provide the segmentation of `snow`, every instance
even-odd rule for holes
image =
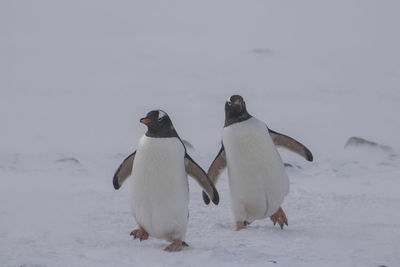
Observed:
[[[400,265],[400,161],[398,137],[400,107],[400,46],[398,1],[226,1],[75,1],[6,1],[0,3],[0,222],[0,266],[205,266],[396,266]],[[112,186],[112,175],[123,159],[133,151],[146,128],[138,122],[150,109],[163,109],[169,114],[179,134],[194,146],[189,152],[205,170],[219,150],[224,114],[224,102],[230,95],[239,93],[244,97],[249,113],[266,122],[270,128],[296,138],[309,147],[316,159],[311,163],[287,151],[280,150],[283,160],[295,166],[287,169],[292,186],[283,206],[290,224],[284,231],[267,220],[253,222],[247,230],[235,232],[229,205],[228,179],[225,172],[217,185],[221,197],[219,206],[203,204],[199,186],[190,178],[190,215],[186,241],[191,246],[178,254],[163,252],[166,242],[152,238],[141,243],[128,235],[136,227],[130,211],[129,185],[115,191]],[[351,136],[358,136],[393,148],[388,151],[373,147],[343,147]]]

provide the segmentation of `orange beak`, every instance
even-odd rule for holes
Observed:
[[[240,102],[241,101],[237,100],[232,104],[236,105],[240,105]]]
[[[142,118],[141,120],[140,118],[140,123],[146,124],[147,126],[148,123],[152,122],[152,120],[148,118]]]

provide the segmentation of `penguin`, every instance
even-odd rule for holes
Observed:
[[[283,230],[284,224],[289,225],[286,215],[281,206],[285,197],[289,191],[289,179],[285,171],[283,162],[275,146],[282,146],[300,155],[309,161],[313,161],[313,155],[307,147],[290,137],[269,129],[266,124],[249,114],[244,99],[239,95],[233,95],[225,102],[225,122],[223,130],[222,146],[208,170],[208,176],[215,185],[222,173],[227,167],[228,171],[231,205],[237,231],[244,229],[253,221],[270,217],[274,225],[278,223]],[[210,202],[207,194],[203,191],[203,198],[206,204]]]
[[[211,197],[213,203],[217,205],[219,201],[219,196],[215,187],[203,169],[189,156],[183,143],[176,131],[169,116],[163,110],[153,110],[148,113],[145,118],[140,119],[140,123],[147,125],[147,131],[141,138],[138,144],[137,150],[127,157],[118,168],[113,178],[114,189],[119,189],[127,178],[131,176],[131,207],[133,215],[139,228],[132,231],[131,235],[136,239],[147,240],[150,236],[168,241],[172,243],[164,249],[168,251],[179,251],[187,244],[183,241],[186,233],[188,218],[189,191],[187,175],[193,177],[206,192],[208,203]]]

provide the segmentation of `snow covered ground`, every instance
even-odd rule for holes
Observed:
[[[0,1],[0,261],[0,266],[238,266],[400,266],[400,146],[398,140],[400,129],[400,37],[398,33],[400,5],[398,1],[222,1],[88,1]],[[161,108],[169,113],[179,134],[195,146],[189,153],[206,169],[218,151],[224,117],[223,107],[226,99],[235,92],[245,97],[249,112],[267,123],[271,129],[290,135],[307,145],[314,154],[315,161],[310,163],[289,152],[281,150],[282,159],[295,167],[287,168],[291,182],[291,190],[283,205],[289,220],[289,227],[282,230],[267,220],[254,222],[247,230],[235,232],[229,205],[228,179],[224,173],[217,186],[221,199],[219,206],[204,206],[199,186],[190,178],[190,217],[186,240],[191,247],[179,253],[163,252],[166,242],[154,239],[142,242],[132,239],[128,233],[136,226],[130,212],[129,187],[125,185],[117,192],[112,187],[112,175],[125,156],[132,152],[146,128],[137,121],[152,109]],[[388,150],[366,146],[343,147],[351,136],[358,136],[392,148]]]

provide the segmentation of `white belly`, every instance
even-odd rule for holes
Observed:
[[[231,199],[231,204],[234,216],[236,221],[246,221],[250,222],[256,219],[262,219],[275,213],[282,203],[289,190],[289,180],[284,168],[283,163],[279,155],[264,123],[252,117],[251,119],[225,127],[223,134],[223,143],[225,150],[227,162]]]
[[[133,214],[139,226],[143,227],[150,235],[156,238],[172,241],[178,239],[183,240],[186,232],[188,216],[188,205],[189,197],[187,176],[184,164],[184,147],[178,138],[154,138],[143,136],[140,140],[136,154],[132,172],[132,201],[131,205]]]

